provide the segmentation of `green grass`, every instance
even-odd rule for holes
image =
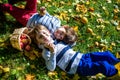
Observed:
[[[78,26],[78,36],[79,36],[77,44],[74,48],[75,50],[79,50],[80,52],[85,53],[96,51],[101,51],[110,50],[115,56],[116,54],[116,53],[120,51],[120,30],[115,29],[119,26],[120,26],[120,1],[118,3],[117,0],[89,0],[89,1],[89,3],[87,3],[88,0],[78,0],[80,2],[77,2],[77,0],[64,0],[65,1],[57,0],[51,0],[50,2],[46,0],[39,0],[41,1],[38,5],[38,9],[40,6],[44,6],[47,7],[48,12],[53,15],[58,16],[62,13],[66,11],[67,12],[65,18],[61,19],[62,24],[68,24],[71,26]],[[0,19],[0,66],[9,68],[10,70],[7,72],[3,72],[0,68],[0,80],[25,80],[26,73],[27,74],[34,74],[35,76],[35,80],[52,80],[50,79],[63,80],[61,70],[57,68],[56,70],[58,74],[55,75],[51,77],[47,76],[48,72],[45,66],[43,59],[39,58],[34,59],[36,60],[31,60],[23,54],[25,53],[23,52],[21,52],[13,48],[10,43],[9,38],[10,34],[12,34],[12,33],[15,28],[22,27],[22,25],[17,22],[11,15],[6,15],[6,13],[4,18],[4,15],[1,21]],[[82,4],[86,7],[87,11],[86,13],[82,12],[83,11],[77,12],[76,9],[76,4],[79,4],[77,3]],[[81,22],[81,18],[79,17],[76,18],[76,16],[78,16],[81,15],[87,18],[88,19],[88,23],[85,24]],[[93,35],[86,30],[89,28],[91,28],[96,35]],[[92,77],[81,77],[81,80],[88,80]],[[103,44],[106,46],[99,46],[101,45],[96,46],[94,42],[98,42],[99,44]],[[69,78],[68,80],[72,79],[74,77],[70,75],[65,75]],[[7,0],[0,0],[0,2],[5,3],[7,3]],[[23,5],[26,4],[22,2],[17,4],[15,5],[17,6],[23,4]],[[98,21],[97,23],[97,19],[103,19],[103,21],[99,23]],[[91,11],[90,13],[89,8],[93,8],[94,10],[92,13]],[[117,13],[114,13],[115,8],[119,10]],[[30,67],[34,64],[35,68]],[[114,19],[114,17],[115,16],[118,18]],[[22,70],[17,69],[20,67]],[[112,43],[116,44],[114,45],[110,44]],[[111,1],[110,3],[106,1]],[[104,78],[103,76],[102,80]],[[115,24],[117,23],[118,25]]]

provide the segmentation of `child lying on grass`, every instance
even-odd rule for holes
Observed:
[[[45,49],[47,48],[44,49],[42,55],[45,60],[46,66],[48,70],[53,71],[55,70],[56,66],[56,65],[66,72],[70,74],[79,74],[81,76],[90,76],[95,75],[99,73],[101,73],[107,77],[113,77],[114,76],[114,78],[115,79],[120,78],[120,75],[118,75],[119,69],[115,67],[116,63],[119,67],[120,65],[120,64],[117,63],[120,63],[120,60],[115,57],[110,51],[98,52],[92,52],[84,54],[79,52],[74,51],[70,45],[67,44],[71,44],[73,43],[77,40],[77,36],[75,32],[72,28],[68,28],[67,30],[66,28],[66,33],[64,38],[63,41],[61,41],[57,43],[53,42],[54,48],[53,46],[54,50],[52,51],[49,50],[51,49]],[[36,38],[36,42],[39,42],[39,38],[41,37],[37,36],[34,38]],[[47,38],[49,37],[44,37],[46,36],[44,35],[49,36],[51,35],[44,34],[43,38]],[[48,45],[48,47],[50,46],[52,45]],[[39,33],[38,31],[37,34]],[[114,75],[115,75],[116,75],[115,77]]]

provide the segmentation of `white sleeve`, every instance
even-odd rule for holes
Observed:
[[[56,66],[56,54],[50,52],[49,50],[45,49],[44,48],[42,55],[45,60],[45,63],[48,70],[53,71],[55,70]]]

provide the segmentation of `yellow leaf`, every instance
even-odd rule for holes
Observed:
[[[111,44],[112,46],[116,46],[116,45],[113,41]]]
[[[63,5],[66,3],[64,1],[60,1],[60,4]]]
[[[94,8],[92,7],[90,7],[89,10],[90,12],[94,12]]]
[[[4,68],[3,69],[4,72],[9,72],[10,70],[10,68],[8,67]]]
[[[3,66],[0,65],[0,69],[3,69]]]
[[[21,67],[17,67],[17,70],[23,70],[23,68]]]
[[[97,79],[98,78],[103,77],[105,77],[103,74],[100,73],[96,74]]]
[[[120,58],[120,52],[117,52],[116,54],[116,58]]]
[[[119,73],[120,71],[120,62],[116,64],[115,67],[118,71]]]
[[[94,45],[99,46],[99,43],[97,42],[94,43],[96,44]]]
[[[75,74],[72,80],[79,80],[80,78],[78,74]]]
[[[97,35],[99,36],[96,36],[96,39],[101,39],[101,36]]]
[[[90,1],[86,1],[86,4],[89,5],[90,3]]]
[[[119,31],[120,31],[120,25],[115,28]]]
[[[76,12],[80,12],[85,13],[87,12],[87,7],[86,9],[85,5],[83,5],[77,4],[76,7]]]
[[[91,28],[87,28],[87,32],[94,36],[96,35]]]
[[[78,31],[78,26],[74,26],[73,28],[77,33]]]
[[[120,0],[116,0],[117,3],[120,3]]]
[[[62,20],[66,19],[68,15],[66,11],[62,11],[64,12],[61,12],[59,18]]]
[[[24,80],[35,80],[35,76],[31,74],[26,74],[26,79]]]
[[[46,0],[49,2],[51,2],[51,0]]]
[[[24,5],[19,5],[18,7],[22,9],[26,8],[25,7]]]
[[[111,44],[108,49],[108,50],[113,51],[113,48]]]
[[[100,46],[101,47],[105,47],[106,45],[101,43]]]
[[[37,50],[33,50],[33,52],[38,58],[40,53],[37,51]],[[41,54],[42,54],[42,53],[41,52]]]
[[[113,10],[115,14],[119,13],[120,11],[120,10],[116,8],[116,9]]]
[[[36,58],[37,57],[33,54],[35,53],[31,53],[29,57],[30,60],[35,60]]]
[[[49,71],[48,74],[49,77],[54,76],[58,74],[56,71]]]
[[[87,28],[87,32],[89,33],[93,33],[93,30],[91,28]]]
[[[88,23],[88,19],[86,17],[82,17],[81,20],[82,23],[87,24]]]
[[[2,38],[0,38],[0,43],[4,42],[6,41]]]
[[[103,23],[105,21],[101,18],[100,18],[98,19],[97,20],[98,23]]]

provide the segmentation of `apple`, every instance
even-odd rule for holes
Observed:
[[[31,49],[30,45],[26,45],[25,48],[25,50],[30,51]]]
[[[20,39],[27,39],[27,36],[25,34],[21,34]]]
[[[25,45],[29,44],[29,40],[27,39],[23,39],[19,42],[21,42]]]
[[[23,50],[24,46],[24,45],[21,41],[20,43],[20,46]]]

